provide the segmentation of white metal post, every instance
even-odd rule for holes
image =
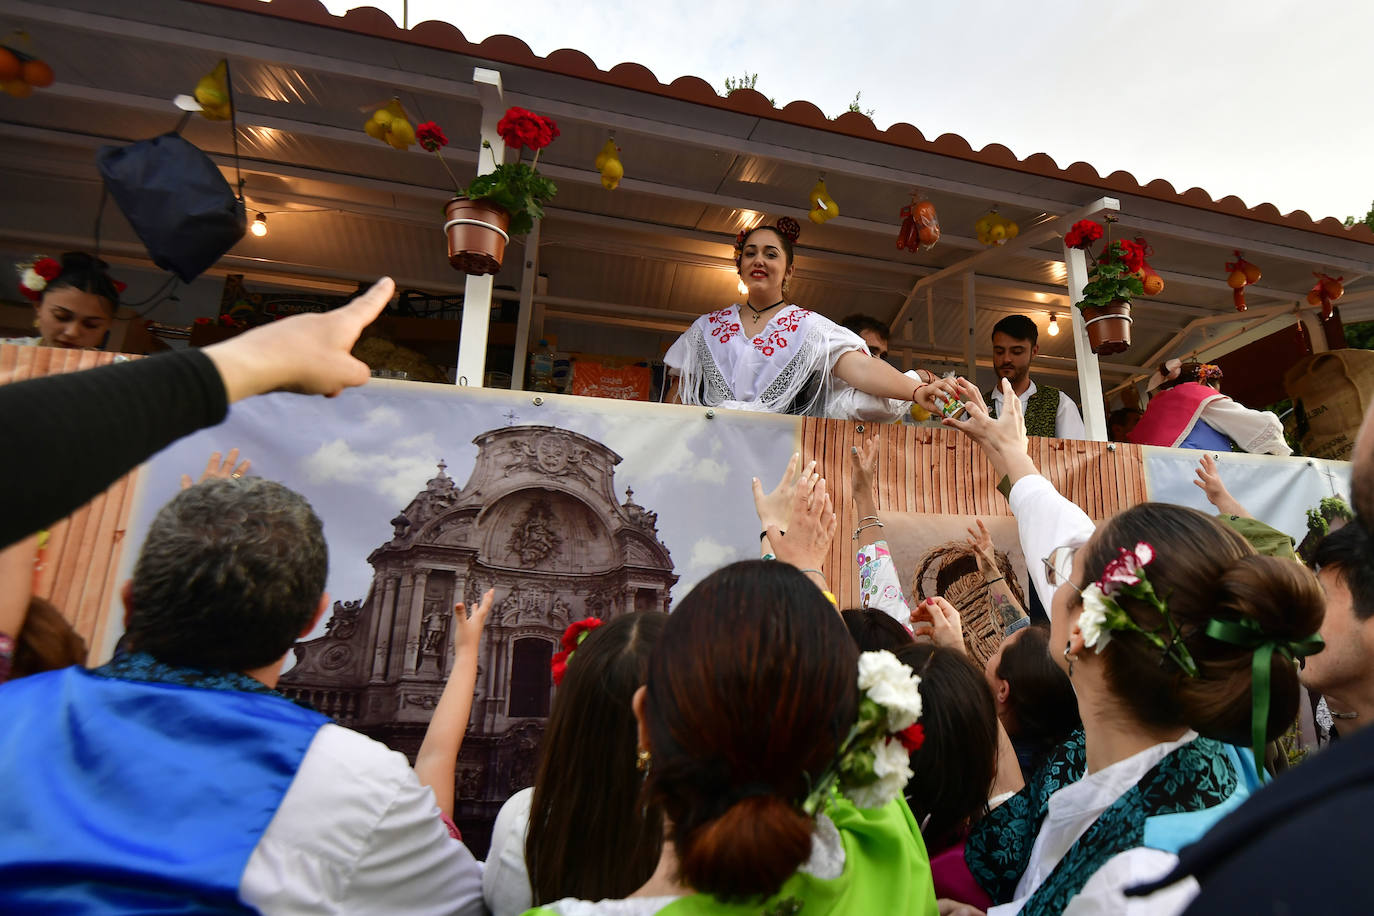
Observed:
[[[971,384],[977,385],[977,343],[975,339],[976,329],[976,275],[971,271],[963,276],[963,294],[966,307],[966,316],[968,325],[965,354],[966,360],[966,378]]]
[[[483,386],[493,283],[492,275],[478,276],[469,275],[466,280],[456,376],[457,383],[477,387]],[[475,67],[473,78],[482,108],[481,141],[491,147],[490,151],[479,145],[477,173],[484,174],[494,171],[496,163],[504,161],[505,145],[497,130],[497,125],[504,112],[501,75],[498,71]]]
[[[538,276],[538,252],[542,220],[535,220],[532,229],[528,234],[524,248],[525,252],[520,289],[519,308],[515,338],[511,390],[522,390],[524,383],[535,286]]]
[[[1080,308],[1071,306],[1072,324],[1080,390],[1081,407],[1087,438],[1093,441],[1106,441],[1107,433],[1101,376],[1097,356],[1092,352],[1087,338],[1084,320]],[[1085,252],[1065,246],[1065,262],[1067,269],[1067,290],[1071,303],[1081,300],[1088,278]]]

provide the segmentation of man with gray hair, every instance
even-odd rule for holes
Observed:
[[[291,701],[274,689],[291,645],[314,628],[326,608],[327,552],[320,521],[304,498],[275,482],[245,478],[207,481],[179,493],[156,516],[124,592],[128,650],[97,670],[70,668],[18,680],[0,688],[0,717],[9,739],[0,750],[0,912],[148,912],[377,913],[483,913],[480,864],[444,827],[431,791],[420,785],[404,756]]]

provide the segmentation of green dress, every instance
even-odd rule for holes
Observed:
[[[678,898],[656,912],[658,916],[821,916],[825,914],[864,916],[879,914],[893,916],[935,916],[937,909],[928,856],[917,825],[904,799],[900,798],[879,809],[858,809],[846,799],[835,798],[826,811],[841,836],[845,859],[843,871],[837,878],[826,880],[799,871],[786,881],[777,893],[761,902],[725,903],[703,893]],[[543,907],[528,910],[525,916],[556,916],[557,910]]]

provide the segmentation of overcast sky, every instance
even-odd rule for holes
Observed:
[[[1268,200],[1285,212],[1302,208],[1314,217],[1364,215],[1374,197],[1369,42],[1374,33],[1374,4],[1363,0],[1127,0],[997,0],[869,0],[859,3],[728,3],[721,0],[604,0],[594,3],[409,0],[410,24],[432,18],[453,21],[474,42],[493,34],[514,34],[542,56],[564,46],[581,50],[605,70],[626,60],[644,65],[666,83],[682,75],[699,76],[720,89],[725,77],[756,71],[759,89],[782,105],[798,98],[812,102],[832,116],[843,111],[857,90],[880,128],[906,120],[931,138],[950,131],[964,136],[975,148],[998,141],[1021,157],[1044,151],[1062,166],[1083,159],[1104,174],[1123,168],[1145,182],[1162,176],[1181,190],[1198,185],[1217,198],[1233,193],[1252,205]],[[335,14],[358,5],[377,6],[401,21],[402,0],[324,0]]]

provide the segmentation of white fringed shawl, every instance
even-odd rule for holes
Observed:
[[[867,349],[859,336],[815,313],[791,304],[783,309],[751,340],[742,334],[738,305],[702,316],[671,346],[663,360],[679,379],[678,395],[683,404],[780,413],[822,416],[837,387],[845,384],[831,374],[835,363],[846,351]]]

